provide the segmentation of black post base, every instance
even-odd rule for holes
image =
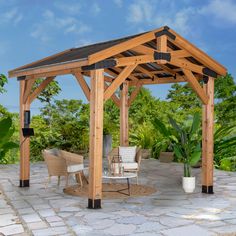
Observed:
[[[88,199],[88,208],[91,209],[101,209],[101,199]]]
[[[30,185],[29,180],[20,180],[19,188],[20,187],[29,187]]]
[[[202,193],[210,194],[214,194],[213,190],[213,186],[207,186],[203,185],[202,188]]]

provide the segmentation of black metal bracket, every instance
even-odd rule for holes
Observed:
[[[22,128],[22,132],[24,137],[26,138],[32,136],[34,136],[34,129],[32,128]]]
[[[204,74],[211,77],[217,78],[217,73],[214,71],[206,67],[202,69],[203,74]]]
[[[157,37],[161,37],[159,36],[165,35],[169,37],[170,39],[175,40],[176,36],[170,32],[169,31],[170,28],[168,26],[164,26],[164,29],[161,31],[155,33],[156,38]]]
[[[116,60],[112,59],[108,59],[106,60],[100,61],[91,65],[86,66],[82,66],[82,70],[85,71],[100,69],[115,67],[117,64]]]
[[[209,77],[205,75],[203,75],[203,80],[204,84],[207,84],[209,80]]]
[[[101,209],[101,199],[88,199],[88,208],[91,209]]]
[[[18,78],[17,76],[17,81],[21,81],[26,79],[26,76],[19,76]]]
[[[202,188],[202,193],[210,194],[214,194],[213,187],[214,186],[207,186],[203,185]]]
[[[29,180],[20,180],[19,187],[29,187],[30,185],[30,184]]]
[[[154,60],[165,60],[170,61],[171,59],[171,54],[170,53],[160,52],[154,52]]]

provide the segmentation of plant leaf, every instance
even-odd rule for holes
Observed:
[[[201,151],[195,151],[191,156],[189,162],[190,165],[194,165],[197,164],[197,163],[200,159],[201,155]]]

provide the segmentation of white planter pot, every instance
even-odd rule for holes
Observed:
[[[182,177],[182,186],[185,192],[188,193],[193,193],[193,192],[195,188],[195,177]]]

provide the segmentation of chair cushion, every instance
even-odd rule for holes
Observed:
[[[54,149],[48,149],[47,151],[51,154],[55,156],[60,156],[60,150],[56,148],[52,148]]]
[[[136,150],[136,146],[132,147],[119,147],[119,155],[121,156],[122,162],[127,163],[131,163],[135,162]]]
[[[124,167],[124,170],[134,169],[138,169],[138,163],[136,162],[132,163],[122,163],[122,167]]]
[[[71,173],[81,171],[84,169],[84,164],[74,164],[76,165],[71,165],[67,166],[67,172]]]

